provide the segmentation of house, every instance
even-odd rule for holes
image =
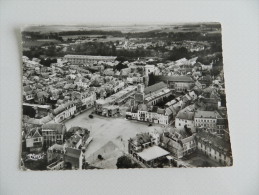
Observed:
[[[170,107],[163,109],[156,106],[149,107],[145,104],[139,104],[138,106],[134,105],[130,107],[130,108],[126,110],[126,119],[134,120],[143,121],[165,125],[170,125],[176,113],[176,112],[173,107]]]
[[[171,95],[172,94],[171,90],[167,88],[167,86],[164,82],[160,82],[145,88],[144,91],[144,103],[148,105],[155,105],[159,102],[163,101],[165,97],[167,97]]]
[[[36,94],[37,100],[36,101],[40,104],[44,104],[47,100],[49,96],[49,95],[50,94],[45,91],[41,91]]]
[[[86,148],[92,140],[92,137],[90,137],[90,132],[88,129],[76,126],[77,127],[71,127],[67,132],[65,135],[65,141],[64,146],[65,150],[68,148],[72,148],[82,150]]]
[[[157,134],[141,133],[143,134],[137,134],[136,137],[132,138],[128,141],[128,153],[139,162],[143,165],[147,167],[156,167],[160,164],[162,160],[166,159],[166,156],[170,153],[157,145],[157,140],[160,136],[153,136]]]
[[[47,170],[60,170],[64,168],[64,163],[63,159],[60,159],[56,160],[56,161],[52,163],[47,166]]]
[[[25,138],[26,140],[26,148],[28,148],[30,152],[40,152],[42,150],[43,144],[43,137],[40,133],[40,128],[36,127],[31,129],[30,129]]]
[[[72,93],[72,100],[79,100],[83,103],[82,104],[81,110],[87,109],[88,108],[92,108],[90,107],[94,106],[96,99],[96,93],[92,91],[88,92],[90,91],[80,92],[75,91],[73,92]]]
[[[175,118],[175,127],[180,130],[182,130],[186,128],[184,127],[190,128],[193,132],[194,130],[194,111],[192,108],[190,111],[189,107],[187,107],[179,111]]]
[[[192,153],[196,150],[196,146],[195,135],[194,133],[193,135],[191,131],[187,129],[181,130],[173,129],[172,131],[168,131],[164,132],[161,136],[161,146],[171,153],[171,154],[177,158],[181,158]]]
[[[117,57],[113,56],[100,56],[84,55],[65,55],[63,58],[64,61],[67,61],[73,64],[78,64],[93,63],[91,64],[98,62],[98,61],[109,62],[114,62]]]
[[[113,105],[107,105],[103,106],[103,109],[101,115],[104,116],[109,117],[118,116],[119,114],[119,106]]]
[[[70,118],[71,116],[75,114],[76,110],[76,106],[74,102],[72,101],[70,101],[66,103],[59,106],[58,108],[54,109],[53,114],[55,115],[54,120],[54,122],[59,123],[65,120],[66,119]]]
[[[23,89],[23,94],[24,98],[26,101],[30,101],[34,99],[34,94],[32,88],[28,85],[26,86],[24,86]]]
[[[58,160],[63,159],[63,154],[64,156],[65,149],[63,145],[57,144],[56,143],[54,144],[50,147],[48,148],[47,153],[47,159],[48,163],[51,162]]]
[[[105,75],[109,76],[113,76],[114,74],[114,70],[112,68],[108,68],[104,70],[103,73]]]
[[[127,76],[130,72],[131,74],[131,68],[125,68],[121,69],[120,74],[123,76]]]
[[[83,161],[83,151],[82,153],[81,149],[71,148],[66,148],[63,160],[64,160],[64,166],[69,167],[72,169],[77,169],[81,170],[82,169]]]
[[[47,124],[43,124],[42,127],[42,134],[44,141],[44,145],[47,147],[49,147],[56,143],[61,144],[63,144],[63,138],[65,131],[66,133],[66,128],[64,124],[59,124],[61,123],[55,124],[49,123]]]
[[[118,105],[120,104],[132,96],[136,91],[137,87],[135,86],[128,86],[128,87],[116,93],[105,99],[100,99],[96,100],[95,109],[95,110],[97,114],[101,114],[103,111],[104,106],[109,105],[118,104]]]
[[[76,85],[84,88],[88,88],[90,84],[88,79],[84,78],[76,78],[74,82],[75,85],[76,83]]]
[[[210,132],[205,129],[199,128],[197,131],[196,139],[197,145],[197,149],[211,159],[225,166],[232,166],[233,163],[232,154],[229,138],[228,136],[227,140],[225,137],[220,137]]]
[[[167,84],[170,89],[174,89],[177,92],[184,92],[191,89],[194,85],[194,83],[193,79],[189,76],[188,76],[182,75],[184,76],[154,76],[156,81],[159,82],[163,81],[164,83],[168,83]]]
[[[198,110],[195,112],[194,119],[194,123],[196,128],[199,127],[203,127],[213,129],[216,131],[217,125],[217,119],[218,119],[222,118],[218,112],[216,111],[204,111]]]

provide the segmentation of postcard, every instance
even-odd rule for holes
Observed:
[[[141,168],[181,168],[204,167],[221,167],[232,166],[233,162],[229,132],[225,87],[221,23],[209,23],[157,24],[113,26],[97,25],[33,25],[23,27],[21,31],[22,37],[22,109],[21,170],[75,170]]]

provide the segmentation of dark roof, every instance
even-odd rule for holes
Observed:
[[[32,90],[30,86],[28,85],[29,86],[24,86],[23,89],[26,93],[27,92]]]
[[[65,128],[64,124],[59,124],[61,123],[55,124],[57,123],[50,123],[46,124],[43,124],[42,127],[43,132],[45,129],[50,129],[56,131],[61,134],[61,133],[65,133]]]
[[[159,81],[163,81],[165,82],[169,81],[174,82],[193,82],[193,79],[191,77],[183,75],[184,76],[155,76],[155,79]]]
[[[194,118],[194,112],[190,112],[186,110],[182,110],[180,111],[179,111],[176,117],[177,118],[183,119],[186,120],[193,120]]]
[[[79,159],[81,152],[81,150],[73,148],[68,148],[70,147],[66,148],[65,156],[73,157],[74,158],[78,158]]]
[[[151,92],[152,93],[168,86],[163,82],[158,82],[160,83],[157,83],[148,87],[144,89],[144,93],[147,94],[149,94]]]
[[[224,150],[229,154],[231,153],[231,148],[230,141],[225,139],[212,134],[208,132],[203,131],[199,131],[196,135],[196,136],[198,139],[202,139],[206,142],[208,142],[215,147],[219,149],[223,149]]]

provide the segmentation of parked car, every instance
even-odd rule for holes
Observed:
[[[148,126],[150,126],[148,127],[152,126],[151,122]]]
[[[92,120],[93,116],[92,113],[91,115],[90,113],[89,118],[91,118]]]

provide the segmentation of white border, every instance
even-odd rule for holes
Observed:
[[[0,5],[0,50],[1,70],[0,82],[1,90],[0,105],[1,110],[0,121],[1,132],[0,139],[0,149],[1,153],[0,162],[0,194],[116,194],[259,194],[259,168],[258,97],[258,93],[259,15],[259,5],[257,1],[202,1],[100,1],[67,1],[55,0],[35,1],[1,0]],[[20,78],[21,80],[19,42],[17,32],[22,25],[29,24],[109,24],[154,23],[205,22],[221,22],[223,30],[223,51],[227,98],[232,146],[233,150],[234,166],[230,168],[160,169],[130,170],[106,170],[81,172],[75,171],[51,172],[22,172],[18,170],[18,162],[20,141],[21,97]]]

